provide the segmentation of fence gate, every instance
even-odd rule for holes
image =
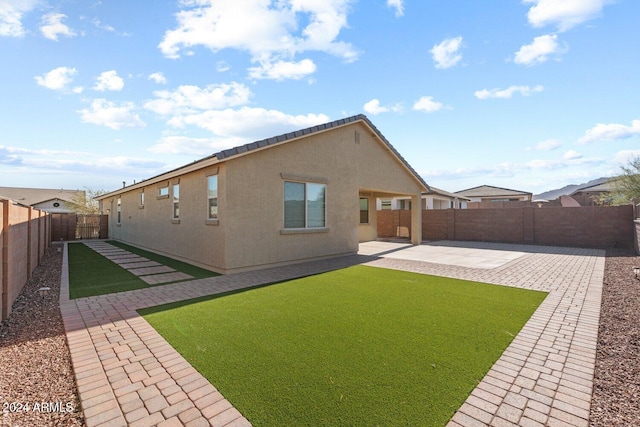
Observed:
[[[105,239],[108,235],[108,215],[64,213],[51,214],[52,220],[52,241],[69,241],[83,239]]]

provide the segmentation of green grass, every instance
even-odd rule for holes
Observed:
[[[546,293],[356,265],[346,269],[215,297],[210,297],[141,310],[141,314],[255,426],[388,425],[444,425],[469,395],[545,297]]]
[[[69,243],[68,248],[69,286],[69,298],[72,299],[112,293],[144,288],[150,286],[133,274],[81,243]]]
[[[68,243],[69,261],[69,298],[72,299],[121,292],[149,287],[151,286],[133,274],[81,243]],[[186,263],[129,246],[118,242],[110,241],[109,243],[173,268],[178,271],[186,273],[196,278],[212,277],[218,274]]]

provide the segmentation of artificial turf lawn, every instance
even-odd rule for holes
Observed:
[[[121,292],[149,287],[151,286],[135,275],[81,243],[69,243],[68,248],[69,280],[69,298],[72,299]],[[143,256],[182,272],[189,274],[195,278],[208,277],[218,275],[215,273],[192,265],[115,242],[108,242],[114,245]]]
[[[317,425],[445,425],[544,299],[547,293],[364,266],[355,267],[215,297],[210,297],[141,310],[145,319],[234,405],[254,426]]]

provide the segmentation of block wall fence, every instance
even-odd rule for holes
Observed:
[[[0,199],[0,257],[1,261],[0,272],[1,293],[0,310],[0,320],[6,320],[11,312],[12,305],[43,256],[51,241],[51,226],[50,215],[43,211],[29,207],[15,204],[10,200]]]
[[[423,210],[422,215],[422,235],[424,240],[448,240],[479,241],[595,248],[606,248],[610,247],[633,248],[637,246],[640,223],[634,220],[633,205],[606,207],[576,207],[572,208],[556,207],[515,207],[500,209],[465,209]],[[401,237],[411,230],[409,211],[395,210],[378,210],[378,237]]]

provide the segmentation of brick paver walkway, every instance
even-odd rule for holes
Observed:
[[[523,251],[527,254],[495,269],[469,268],[400,259],[353,256],[196,280],[109,295],[68,300],[67,250],[65,246],[60,303],[81,403],[88,426],[161,426],[184,425],[244,426],[250,424],[227,400],[136,313],[137,309],[309,275],[362,263],[370,265],[547,291],[549,295],[453,418],[449,426],[506,425],[557,425],[588,426],[604,265],[604,251],[583,249],[538,247],[509,245],[484,245],[490,249]]]

